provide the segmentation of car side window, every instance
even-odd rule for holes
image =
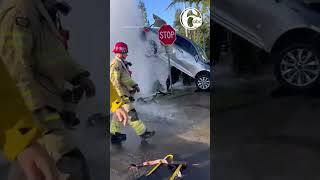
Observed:
[[[196,56],[198,54],[194,46],[190,43],[189,50],[189,51],[192,56]]]
[[[184,49],[183,46],[183,41],[182,43],[183,38],[181,38],[181,37],[177,35],[176,38],[175,45],[179,46],[180,48]]]
[[[176,38],[175,44],[185,51],[189,53],[193,56],[196,56],[197,54],[197,52],[194,46],[187,40],[177,35],[177,40]]]

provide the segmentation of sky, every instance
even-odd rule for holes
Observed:
[[[167,23],[168,24],[173,26],[174,17],[175,15],[176,9],[184,9],[184,5],[181,3],[179,3],[166,10],[167,6],[168,7],[171,2],[171,0],[143,0],[144,3],[147,11],[148,19],[151,25],[154,21],[152,15],[155,14],[159,16],[160,18],[164,19]],[[140,0],[136,0],[137,2]]]

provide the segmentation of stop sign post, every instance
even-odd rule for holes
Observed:
[[[174,29],[169,25],[162,25],[159,30],[158,33],[158,37],[160,41],[165,47],[168,58],[169,74],[170,82],[170,86],[169,87],[171,93],[172,91],[172,82],[171,71],[170,54],[168,52],[168,46],[171,46],[176,40],[176,33]]]

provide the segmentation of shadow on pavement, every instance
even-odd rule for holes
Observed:
[[[313,98],[320,98],[320,87],[317,87],[312,89],[304,90],[305,91],[294,90],[284,87],[280,86],[273,90],[270,94],[272,98],[280,98],[294,96],[301,96]]]
[[[234,179],[241,180],[254,180],[261,179],[284,180],[315,179],[319,177],[318,164],[320,157],[319,151],[320,147],[320,142],[319,131],[320,125],[319,120],[320,114],[320,87],[303,91],[296,91],[281,87],[272,82],[260,81],[251,83],[252,87],[237,80],[237,86],[225,87],[224,91],[216,91],[215,96],[221,96],[217,98],[223,106],[215,115],[215,120],[214,124],[215,148],[214,158],[215,166],[215,179],[224,180]]]
[[[265,144],[272,143],[279,144],[283,144],[297,146],[306,147],[304,148],[320,149],[320,142],[319,138],[305,137],[294,136],[284,135],[277,135],[279,136],[275,136],[265,137],[263,140]]]

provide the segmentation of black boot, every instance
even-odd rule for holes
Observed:
[[[112,144],[121,143],[121,142],[126,140],[126,134],[122,134],[117,132],[115,134],[111,134],[111,142]]]
[[[76,128],[74,127],[80,124],[80,120],[76,117],[76,113],[75,112],[67,111],[63,111],[60,115],[64,125],[67,129],[71,129]]]
[[[144,140],[148,139],[154,136],[155,135],[155,131],[150,131],[146,130],[141,136],[140,134],[141,139]]]

